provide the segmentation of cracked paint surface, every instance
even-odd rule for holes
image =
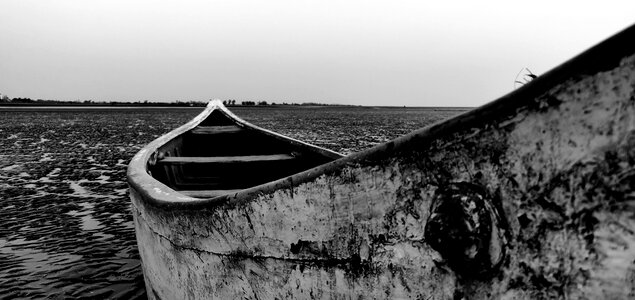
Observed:
[[[473,299],[600,298],[635,298],[635,56],[629,56],[611,69],[569,79],[550,88],[526,105],[473,126],[466,126],[433,140],[411,139],[398,149],[355,159],[316,178],[242,201],[189,208],[155,206],[136,190],[131,193],[139,246],[149,296],[159,299],[246,298],[266,299],[285,298],[312,299],[335,298],[403,298],[446,299],[461,297]],[[510,237],[506,257],[499,270],[487,278],[468,278],[456,273],[439,254],[426,243],[424,233],[435,191],[451,182],[466,182],[479,185],[499,201]]]

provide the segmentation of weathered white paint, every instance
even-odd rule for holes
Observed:
[[[140,252],[149,297],[160,299],[254,298],[261,299],[401,298],[448,299],[459,297],[474,299],[525,299],[548,298],[623,299],[635,297],[635,56],[631,52],[617,63],[590,73],[574,73],[551,84],[537,79],[535,85],[540,92],[530,99],[510,99],[524,102],[516,107],[509,105],[500,114],[490,113],[475,121],[479,114],[469,114],[412,134],[376,148],[268,185],[205,203],[182,205],[156,201],[131,179],[133,210]],[[431,202],[438,188],[450,182],[468,182],[480,185],[500,204],[509,240],[507,257],[500,270],[488,276],[473,278],[457,274],[438,253],[426,244],[424,233]],[[575,62],[579,64],[598,58],[592,55]]]

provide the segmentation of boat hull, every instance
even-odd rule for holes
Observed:
[[[455,298],[485,299],[586,298],[630,298],[635,291],[635,50],[624,45],[635,36],[632,28],[509,95],[480,109],[365,151],[264,186],[258,187],[212,202],[187,204],[156,202],[131,183],[131,197],[139,247],[149,297],[159,299],[255,298],[259,299],[402,298],[444,299]],[[456,251],[461,230],[443,233],[443,222],[441,204],[471,198],[478,199],[467,209],[478,210],[480,231],[465,232],[477,246]]]

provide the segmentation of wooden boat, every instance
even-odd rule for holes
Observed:
[[[498,100],[454,118],[414,132],[374,148],[339,159],[337,154],[256,129],[237,119],[216,102],[195,120],[148,145],[132,159],[128,171],[138,243],[149,298],[159,299],[312,298],[530,299],[549,298],[631,299],[635,293],[635,47],[635,28],[629,28]],[[246,141],[220,136],[247,129],[264,136]],[[233,171],[234,165],[251,164],[253,160],[269,167]],[[303,163],[284,163],[307,157]],[[250,159],[234,158],[246,154]]]
[[[207,199],[233,193],[297,173],[342,157],[341,154],[280,135],[253,125],[237,117],[224,107],[220,100],[209,101],[206,109],[190,122],[152,142],[139,153],[144,155],[140,166],[149,177],[145,178],[152,184],[159,184],[160,189],[183,201],[190,201],[194,198]]]

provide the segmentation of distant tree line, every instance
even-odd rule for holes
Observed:
[[[105,101],[84,100],[68,101],[60,100],[40,99],[22,98],[18,97],[13,99],[0,97],[0,105],[22,106],[148,106],[171,107],[204,107],[207,102],[197,101],[185,101],[165,102],[154,102],[146,100],[133,102]]]
[[[259,102],[251,101],[242,101],[240,105],[244,106],[248,106],[261,105],[263,106],[270,105],[266,102],[268,101],[257,101]],[[233,103],[229,105],[234,105]]]
[[[171,107],[203,107],[208,103],[205,101],[184,101],[176,100],[172,102],[155,102],[147,100],[132,102],[109,101],[79,100],[71,101],[61,100],[39,99],[23,98],[19,97],[13,99],[4,94],[0,94],[0,105],[8,105],[45,106],[148,106]],[[259,101],[244,101],[238,102],[234,99],[230,99],[222,101],[225,106],[275,106],[279,105],[286,106],[321,106],[338,105],[336,104],[327,104],[311,102],[305,103],[291,103],[283,102],[279,104],[275,102]]]

